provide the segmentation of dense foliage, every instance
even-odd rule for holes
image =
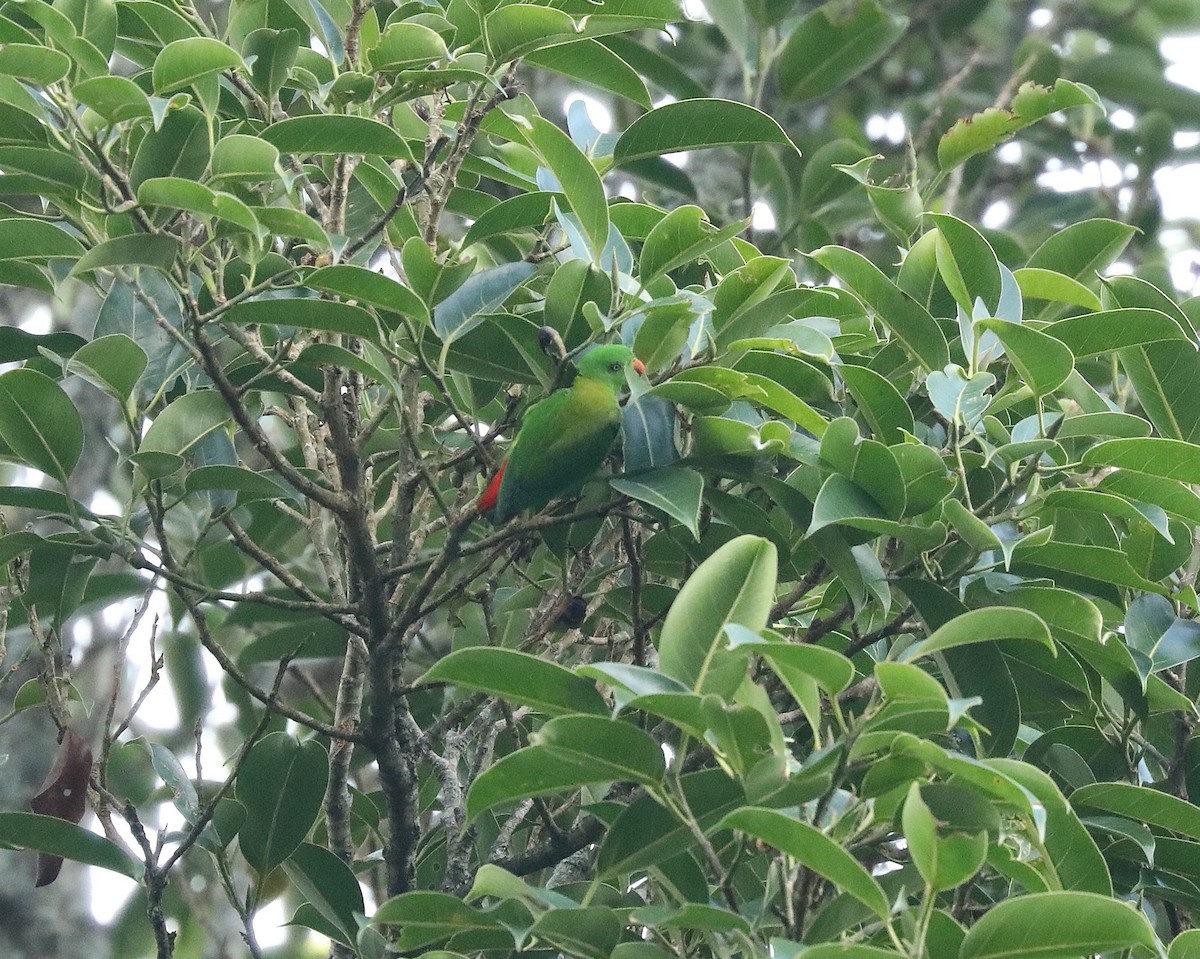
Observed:
[[[262,955],[255,915],[281,900],[293,922],[280,956],[331,950],[334,956],[532,954],[595,958],[782,957],[1200,955],[1200,812],[1195,740],[1200,497],[1199,303],[1175,291],[1167,265],[1190,238],[1164,219],[1154,176],[1178,163],[1200,121],[1200,95],[1163,79],[1162,34],[1196,24],[1194,5],[1173,0],[1022,3],[712,0],[705,20],[687,22],[677,0],[412,0],[239,0],[202,11],[175,0],[11,0],[0,7],[0,284],[100,307],[84,333],[0,328],[0,503],[3,507],[5,733],[23,728],[53,767],[30,808],[0,811],[0,844],[38,851],[38,884],[89,864],[136,879],[141,888],[107,936],[117,956]],[[620,456],[578,494],[494,529],[475,505],[529,404],[570,380],[570,358],[597,342],[625,342],[648,369],[629,379]],[[550,92],[581,85],[618,118],[611,132],[576,98],[562,122]],[[160,679],[175,692],[175,728],[147,721],[143,707]],[[76,626],[106,610],[123,621],[112,641],[81,644]],[[1066,170],[1100,186],[1067,193],[1045,175]],[[143,646],[154,666],[141,686],[125,660]]]

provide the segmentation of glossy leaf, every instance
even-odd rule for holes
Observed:
[[[42,854],[60,857],[115,872],[139,881],[143,870],[141,864],[130,858],[119,846],[107,839],[77,825],[54,817],[22,812],[0,812],[0,843],[14,848],[35,850]]]
[[[765,842],[812,870],[856,898],[882,919],[889,914],[890,904],[881,887],[865,868],[837,843],[809,824],[772,809],[747,807],[725,816],[717,828],[734,828]]]
[[[675,467],[664,467],[640,474],[635,478],[613,478],[609,482],[615,490],[662,511],[685,526],[695,539],[699,539],[699,516],[704,485],[703,478],[693,470]]]
[[[823,95],[845,83],[877,62],[903,35],[909,22],[907,17],[887,12],[874,0],[843,9],[822,7],[808,14],[791,33],[780,54],[777,70],[780,86],[785,97],[794,101]]]
[[[576,216],[589,243],[594,258],[598,263],[609,236],[609,221],[607,201],[600,179],[590,161],[563,131],[548,121],[539,117],[534,119],[527,136],[531,145],[557,180],[571,210]]]
[[[262,876],[291,856],[303,842],[316,819],[324,794],[328,771],[326,751],[315,739],[302,743],[284,733],[271,733],[253,746],[237,776],[236,797],[247,810],[246,821],[239,830],[239,846],[248,863]]]
[[[62,388],[47,376],[32,369],[15,369],[0,375],[0,438],[20,459],[65,484],[82,454],[84,443],[84,431],[82,418]]]
[[[760,144],[778,144],[794,148],[791,140],[775,120],[755,108],[729,100],[696,99],[684,100],[658,107],[635,120],[622,134],[614,149],[614,163],[619,167],[646,158],[671,153],[722,146]]]
[[[999,903],[986,913],[968,932],[960,953],[961,959],[1000,959],[1017,955],[1035,955],[1044,959],[1077,959],[1079,955],[1119,950],[1139,945],[1155,951],[1159,941],[1143,915],[1121,902],[1088,893],[1063,891],[1021,896]]]
[[[550,715],[566,715],[583,712],[606,716],[608,709],[593,684],[559,665],[529,654],[504,648],[471,647],[458,650],[443,658],[420,679],[420,683],[441,682],[489,693],[514,703],[527,705]]]
[[[776,550],[773,544],[754,536],[741,536],[724,545],[698,567],[679,592],[664,623],[659,644],[660,670],[700,693],[711,692],[728,698],[742,681],[746,667],[745,655],[726,649],[725,627],[733,622],[757,631],[765,624],[774,591],[776,572]]]

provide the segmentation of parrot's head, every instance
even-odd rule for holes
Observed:
[[[604,381],[610,384],[615,392],[626,385],[626,370],[631,367],[638,374],[644,374],[645,367],[641,360],[637,359],[628,347],[617,344],[597,346],[586,353],[575,362],[577,376]]]

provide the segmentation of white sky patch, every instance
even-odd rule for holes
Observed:
[[[1035,28],[1041,28],[1047,26],[1051,21],[1053,17],[1053,12],[1048,8],[1044,7],[1040,7],[1033,10],[1029,16],[1029,24]]]
[[[702,0],[684,0],[683,7],[685,16],[690,20],[708,22],[712,22],[712,19],[705,4]]]
[[[1168,80],[1194,90],[1200,91],[1200,34],[1187,36],[1169,36],[1162,39],[1159,46],[1160,51],[1169,62],[1164,75]]]
[[[1158,170],[1154,176],[1155,186],[1161,198],[1164,218],[1168,220],[1200,219],[1200,191],[1196,190],[1195,186],[1200,175],[1200,163],[1187,163]]]
[[[981,219],[981,224],[985,227],[991,229],[1000,229],[1008,223],[1012,215],[1012,207],[1006,200],[1000,200],[993,203],[985,210]]]
[[[1060,193],[1068,193],[1101,188],[1114,188],[1123,182],[1123,174],[1121,168],[1112,160],[1106,158],[1100,161],[1087,161],[1078,168],[1063,168],[1055,169],[1055,164],[1047,163],[1047,172],[1038,175],[1037,182],[1042,186]]]
[[[998,160],[1003,163],[1010,164],[1017,164],[1022,160],[1024,153],[1022,145],[1016,141],[1003,144],[999,149],[997,153]]]
[[[111,516],[120,514],[122,510],[122,504],[106,490],[95,490],[88,501],[88,507],[94,514]]]
[[[681,169],[686,169],[690,161],[690,151],[679,152],[663,154],[663,159]]]
[[[286,940],[288,934],[284,924],[288,922],[288,917],[285,912],[282,898],[277,898],[268,903],[258,910],[252,921],[255,935],[262,949],[272,949],[282,945]]]
[[[1125,261],[1116,261],[1105,272],[1107,276],[1132,275],[1134,271],[1132,265]]]
[[[580,101],[583,105],[593,126],[601,133],[609,133],[613,127],[613,115],[606,105],[596,98],[576,90],[564,98],[563,105],[564,113],[568,111],[573,102]]]
[[[42,303],[29,309],[19,324],[20,328],[26,332],[35,335],[46,335],[52,331],[53,315],[51,309]]]
[[[321,39],[315,35],[310,35],[309,40],[310,48],[319,54],[323,57],[328,57],[328,51]]]
[[[652,100],[652,106],[656,109],[669,104],[677,102],[677,98],[670,94],[664,94],[661,96]]]
[[[90,911],[96,922],[105,925],[114,921],[139,884],[133,880],[114,872],[96,867],[87,867],[88,881],[90,888]]]
[[[872,115],[868,120],[866,126],[866,133],[869,139],[876,140],[886,139],[894,145],[903,142],[907,132],[907,127],[902,116],[899,112],[894,112],[887,116],[880,114]]]
[[[1178,289],[1189,295],[1195,294],[1197,290],[1197,280],[1200,275],[1200,254],[1190,248],[1178,252],[1171,256],[1169,260],[1170,274],[1173,282]]]
[[[620,184],[617,195],[630,200],[638,200],[638,192],[636,187],[630,180],[623,180]]]
[[[772,231],[776,229],[777,225],[776,217],[771,207],[761,199],[753,203],[751,214],[751,220],[752,226],[755,230]]]
[[[1136,119],[1130,111],[1122,108],[1118,108],[1109,114],[1109,119],[1113,126],[1118,129],[1125,130],[1131,129],[1135,125]]]
[[[1186,150],[1200,145],[1200,132],[1194,131],[1177,131],[1173,137],[1173,147],[1178,150]]]

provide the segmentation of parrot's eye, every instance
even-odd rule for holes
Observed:
[[[613,372],[620,372],[622,369],[622,365],[618,362],[613,362],[609,364],[609,369]]]

